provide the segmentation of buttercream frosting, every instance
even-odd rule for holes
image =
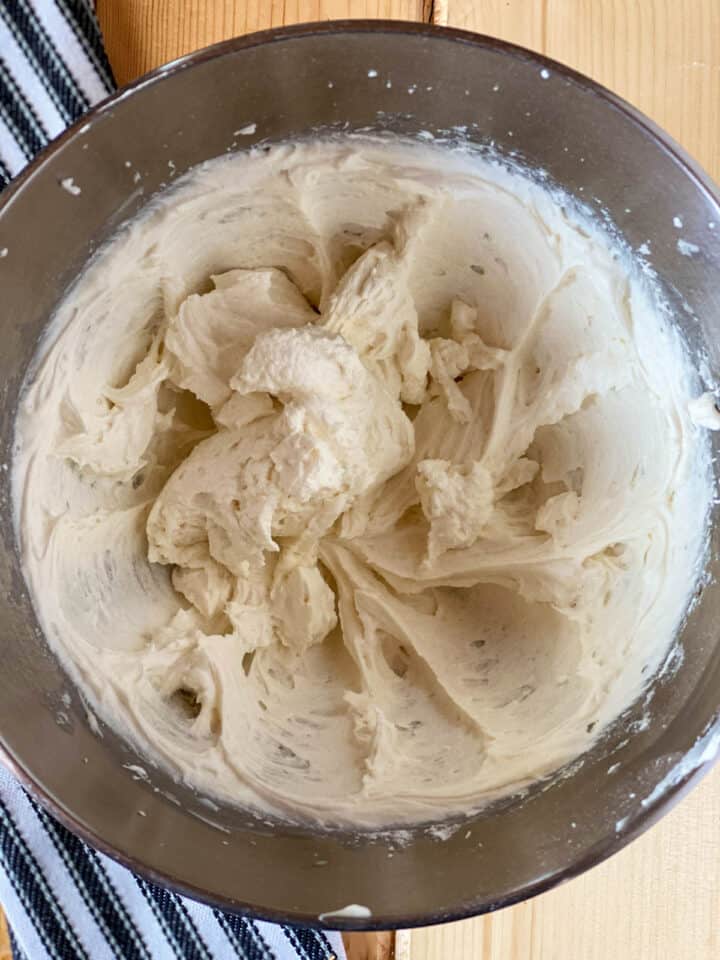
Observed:
[[[702,444],[689,414],[691,369],[669,323],[621,251],[560,198],[522,174],[459,151],[349,139],[275,147],[210,162],[167,191],[114,238],[87,267],[61,306],[19,412],[15,486],[25,570],[45,632],[101,715],[182,778],[212,795],[277,813],[370,824],[434,818],[466,809],[550,773],[583,752],[639,693],[667,652],[698,574],[709,489]]]

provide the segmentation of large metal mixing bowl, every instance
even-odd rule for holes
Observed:
[[[110,730],[94,734],[78,696],[43,640],[24,584],[13,535],[9,481],[13,422],[20,384],[39,338],[64,291],[98,245],[168,181],[199,162],[260,140],[276,141],[330,127],[352,130],[381,127],[406,134],[466,126],[469,139],[518,153],[576,196],[603,207],[635,248],[646,242],[691,349],[706,349],[711,369],[720,368],[720,246],[709,224],[720,223],[717,189],[675,143],[627,104],[583,77],[527,51],[469,33],[391,22],[342,22],[271,31],[231,41],[182,59],[122,90],[55,142],[3,196],[0,208],[0,293],[0,500],[0,736],[7,763],[52,812],[88,841],[146,876],[221,907],[274,919],[317,924],[319,914],[354,902],[371,908],[372,918],[328,919],[330,927],[384,927],[430,923],[479,913],[531,896],[586,869],[616,851],[665,812],[713,760],[720,738],[720,585],[710,581],[682,628],[682,664],[655,680],[651,702],[637,704],[572,774],[520,801],[502,804],[474,817],[446,839],[417,827],[403,845],[396,836],[370,837],[269,823],[230,807],[214,811],[159,770],[148,783],[134,779],[125,765],[143,761]],[[692,257],[679,255],[672,220],[681,212],[686,237],[700,248]],[[717,570],[718,522],[713,531],[711,574]],[[83,192],[74,196],[59,185],[70,176]],[[254,122],[257,131],[238,138],[232,133]]]

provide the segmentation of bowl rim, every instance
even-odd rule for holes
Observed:
[[[528,900],[580,875],[615,854],[664,816],[708,773],[720,757],[720,696],[713,716],[695,742],[695,747],[706,741],[709,745],[696,758],[693,751],[685,755],[676,777],[671,769],[653,792],[651,801],[630,814],[622,828],[599,841],[579,858],[512,893],[480,906],[467,902],[453,909],[391,918],[375,912],[370,918],[333,917],[330,924],[302,911],[289,913],[208,893],[205,889],[149,866],[100,837],[31,776],[21,760],[6,746],[0,730],[0,761],[34,799],[83,841],[145,879],[202,903],[228,912],[279,923],[334,930],[383,930],[419,927],[460,920],[492,912]],[[501,53],[516,60],[531,63],[581,87],[617,111],[648,136],[680,166],[707,198],[720,207],[720,187],[672,136],[628,101],[588,76],[549,57],[519,45],[480,33],[418,21],[378,19],[339,19],[275,27],[231,38],[181,56],[148,72],[101,100],[50,142],[33,159],[0,193],[0,217],[48,160],[83,128],[83,133],[118,104],[144,88],[200,64],[244,49],[311,36],[322,36],[385,33],[447,40]]]

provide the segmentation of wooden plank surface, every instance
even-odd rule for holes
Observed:
[[[409,960],[718,960],[720,956],[720,769],[716,770],[662,821],[615,857],[566,885],[523,904],[484,918],[404,933]]]
[[[539,50],[596,78],[640,107],[676,137],[716,179],[720,179],[720,0],[423,0],[98,0],[97,5],[115,75],[121,84],[155,66],[198,47],[233,35],[280,24],[343,17],[377,17],[424,19],[483,32]],[[720,768],[658,826],[610,861],[562,888],[491,917],[397,934],[397,960],[718,960],[720,956]],[[386,960],[392,938],[367,935],[348,938],[351,960]],[[0,928],[0,960],[5,959],[3,935]]]
[[[1,909],[0,910],[0,960],[12,960],[10,942],[6,922]]]
[[[688,149],[716,179],[720,179],[720,2],[716,0],[474,0],[435,0],[434,22],[470,29],[529,47],[570,65],[616,91],[654,119]]]
[[[429,1],[424,14],[424,0],[97,0],[97,10],[104,33],[107,51],[118,83],[122,84],[159,65],[198,48],[237,35],[280,25],[321,20],[365,17],[412,20],[418,20],[430,15]]]

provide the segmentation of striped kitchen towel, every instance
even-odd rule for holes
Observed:
[[[247,960],[327,960],[345,957],[340,935],[277,925],[234,916],[199,904],[150,883],[84,844],[55,820],[0,766],[0,902],[10,925],[14,960],[226,960],[235,957]],[[115,89],[92,4],[87,0],[0,0],[0,187],[21,171],[37,152],[92,105]]]
[[[92,5],[88,0],[0,0],[0,177],[6,183],[31,160],[37,152],[94,104],[109,94],[115,86]]]
[[[239,957],[245,960],[328,960],[345,956],[339,934],[278,925],[234,916],[197,903],[148,882],[83,843],[50,815],[0,766],[0,902],[7,915],[13,941],[13,960],[216,960]]]

